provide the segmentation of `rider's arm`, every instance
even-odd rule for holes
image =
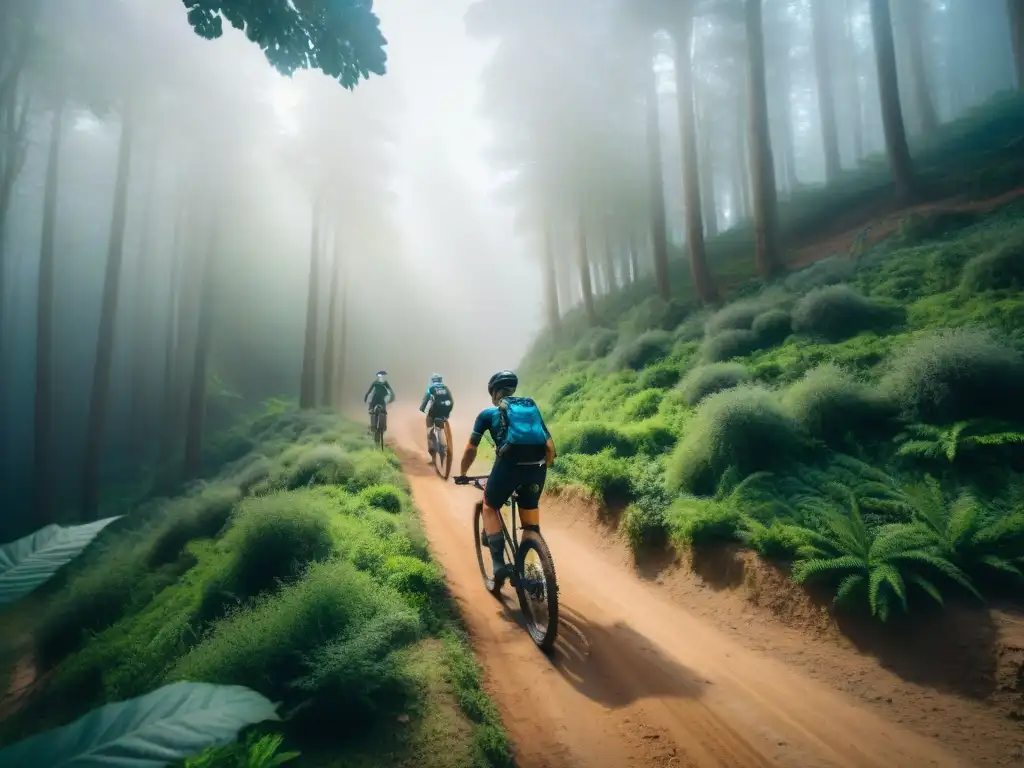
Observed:
[[[369,397],[372,392],[373,392],[374,388],[374,384],[371,384],[364,396],[364,403],[368,402]]]
[[[428,387],[422,400],[419,408],[420,412],[424,412],[427,405],[431,397],[431,389],[432,388]]]
[[[385,386],[387,390],[388,398],[389,403],[395,401],[395,394],[393,389],[389,382],[385,382]]]
[[[551,434],[542,417],[541,416],[541,421],[547,440],[545,445],[546,463],[548,467],[552,466],[557,454]]]
[[[476,458],[478,447],[484,432],[491,428],[491,421],[489,411],[485,409],[477,416],[463,455],[460,468],[460,476],[466,476]]]

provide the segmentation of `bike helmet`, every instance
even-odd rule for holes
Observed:
[[[376,378],[381,381],[385,380],[387,376],[387,372],[385,370],[381,370],[376,373]]]
[[[441,374],[437,373],[433,373],[430,378],[431,383],[442,383],[442,378]]]
[[[507,370],[503,370],[494,374],[490,379],[487,386],[488,393],[492,398],[495,391],[503,389],[514,392],[517,388],[518,384],[518,377],[513,371]]]

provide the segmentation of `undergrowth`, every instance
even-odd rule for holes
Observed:
[[[428,765],[443,768],[511,765],[509,745],[495,708],[479,687],[479,673],[448,598],[441,569],[431,560],[395,456],[374,450],[363,430],[326,412],[285,412],[257,417],[215,441],[222,463],[180,497],[149,500],[71,567],[61,587],[44,602],[35,635],[39,662],[53,677],[38,699],[0,725],[0,740],[7,742],[69,720],[102,703],[141,695],[171,681],[186,680],[245,685],[280,703],[285,718],[284,743],[270,733],[198,756],[189,765],[244,766],[252,754],[297,748],[309,764],[394,765]],[[453,736],[443,749],[434,748],[438,727]]]

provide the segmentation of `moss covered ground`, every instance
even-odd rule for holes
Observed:
[[[0,726],[2,743],[64,723],[105,702],[130,698],[177,680],[246,685],[281,703],[283,750],[300,750],[304,766],[497,766],[511,764],[509,746],[495,708],[479,686],[478,669],[449,599],[440,568],[432,561],[395,455],[374,450],[365,431],[328,412],[264,414],[218,438],[207,453],[213,473],[175,498],[152,499],[111,526],[40,601],[32,632],[41,691]],[[194,765],[227,767],[253,765],[249,738],[196,759]]]

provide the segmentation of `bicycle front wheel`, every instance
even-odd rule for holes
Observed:
[[[558,614],[558,587],[553,559],[547,544],[539,533],[526,531],[520,540],[516,560],[516,571],[518,575],[516,590],[529,633],[538,647],[548,653],[553,649],[557,636],[559,619]]]
[[[436,429],[436,433],[435,453],[433,457],[433,462],[436,473],[444,480],[448,479],[452,465],[451,432],[449,424],[445,420],[443,429]]]
[[[475,508],[473,531],[478,564],[484,584],[486,590],[496,597],[500,592],[500,585],[496,584],[493,575],[493,569],[490,551],[485,542],[483,520],[483,502],[477,502]]]

